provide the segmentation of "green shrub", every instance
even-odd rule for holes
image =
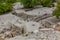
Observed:
[[[53,1],[54,0],[38,0],[38,1],[42,6],[47,7],[51,6]]]
[[[4,0],[0,0],[0,3],[4,2]]]
[[[9,3],[11,4],[16,2],[16,0],[4,0],[4,2]]]
[[[60,0],[55,0],[57,1],[57,5],[55,10],[53,11],[53,15],[57,17],[58,19],[60,15]]]
[[[56,0],[57,6],[56,7],[60,9],[60,0]]]
[[[53,12],[53,15],[57,17],[58,19],[60,15],[60,9],[56,8]]]
[[[7,12],[12,10],[12,6],[10,4],[4,3],[0,3],[0,14]]]
[[[16,0],[16,2],[21,2],[21,0]]]
[[[36,0],[21,0],[22,5],[23,3],[24,8],[33,8],[36,4]]]

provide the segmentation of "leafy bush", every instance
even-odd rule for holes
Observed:
[[[16,0],[4,0],[4,2],[9,3],[11,4],[16,2]]]
[[[45,7],[47,7],[51,6],[51,5],[53,1],[54,0],[38,0],[39,3]]]
[[[56,0],[57,6],[56,7],[60,9],[60,0]]]
[[[24,8],[33,8],[36,4],[36,0],[21,0],[21,2],[24,6]]]
[[[16,2],[21,2],[21,0],[16,0]]]
[[[58,19],[60,15],[60,0],[56,0],[57,4],[56,8],[53,12],[53,15],[57,17]]]
[[[0,3],[4,2],[4,0],[0,0]]]
[[[10,4],[4,3],[0,3],[0,14],[7,12],[12,10],[12,6]]]
[[[53,15],[57,17],[58,19],[60,15],[60,9],[56,8],[53,12]]]
[[[0,0],[1,3],[3,1],[1,0]]]
[[[0,3],[7,3],[11,4],[16,2],[18,0],[0,0]]]

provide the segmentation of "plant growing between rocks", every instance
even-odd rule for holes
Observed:
[[[4,3],[0,3],[0,14],[2,14],[12,10],[12,6],[10,4]]]
[[[6,3],[11,4],[17,2],[17,0],[0,0],[0,3]]]
[[[60,0],[56,0],[57,4],[56,8],[53,12],[53,15],[57,17],[58,19],[60,15]]]
[[[16,2],[21,2],[21,0],[16,0]]]
[[[21,0],[22,5],[23,3],[24,8],[34,8],[32,7],[36,6],[36,0]]]
[[[16,0],[4,0],[4,2],[11,4],[16,2]]]
[[[34,6],[39,5],[41,5],[45,7],[50,7],[52,5],[53,1],[54,0],[21,0],[22,5],[23,3],[24,8],[34,8]]]
[[[4,2],[4,0],[0,0],[0,3]]]
[[[53,0],[38,0],[39,4],[45,7],[50,7],[52,4]]]

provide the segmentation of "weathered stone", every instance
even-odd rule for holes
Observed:
[[[0,40],[6,40],[4,38],[0,38]]]
[[[0,34],[1,39],[2,38],[5,38],[5,34]]]
[[[56,24],[54,29],[58,31],[60,31],[60,24]]]
[[[13,8],[16,10],[17,9],[23,8],[23,5],[19,2],[13,4]]]

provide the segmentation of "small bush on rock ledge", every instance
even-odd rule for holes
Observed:
[[[23,3],[24,8],[34,8],[32,7],[36,6],[36,0],[21,0],[22,5]]]
[[[21,0],[22,5],[23,3],[24,8],[32,8],[37,5],[41,5],[45,7],[49,7],[53,4],[53,0]]]
[[[46,7],[50,7],[52,4],[53,0],[38,0],[38,1],[42,6]]]
[[[4,3],[0,3],[0,14],[3,14],[4,13],[12,10],[12,6],[10,4]]]
[[[56,8],[53,12],[53,15],[57,17],[58,19],[60,15],[60,9]]]
[[[16,2],[18,0],[0,0],[0,3],[7,3],[11,4]]]
[[[4,0],[4,2],[9,3],[11,4],[16,2],[16,0]]]
[[[53,15],[57,17],[58,19],[60,15],[60,0],[56,0],[57,2],[56,8],[53,12]]]

